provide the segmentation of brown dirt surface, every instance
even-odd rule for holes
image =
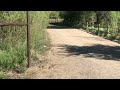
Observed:
[[[29,68],[25,73],[26,77],[37,79],[116,79],[116,78],[120,79],[120,53],[120,44],[113,42],[109,40],[104,39],[100,37],[92,35],[83,31],[84,30],[72,29],[60,29],[55,28],[57,29],[47,29],[48,32],[50,36],[52,44],[52,48],[51,49],[48,53],[46,58],[47,62],[43,64],[43,67],[40,65]]]

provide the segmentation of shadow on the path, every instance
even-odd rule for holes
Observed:
[[[65,55],[71,56],[73,55],[75,56],[82,55],[87,58],[88,57],[95,58],[99,58],[97,59],[104,60],[102,59],[107,60],[112,60],[119,61],[120,59],[120,46],[111,46],[107,45],[95,44],[97,45],[89,46],[77,46],[73,45],[75,46],[69,45],[63,45],[55,46],[60,49],[64,49],[65,50],[60,50],[62,51],[58,52],[58,54],[62,54],[66,53]],[[51,24],[47,27],[49,28],[54,29],[68,29],[72,27],[68,27],[64,22],[59,22],[61,23],[49,23]],[[100,39],[101,41],[103,40],[101,39]],[[93,38],[92,36],[91,38]],[[63,52],[64,51],[66,52]]]
[[[68,53],[69,56],[74,55],[81,55],[81,54],[85,56],[83,57],[90,57],[97,58],[103,60],[101,59],[110,60],[114,60],[118,61],[120,58],[120,46],[113,46],[115,47],[111,46],[107,46],[98,44],[97,45],[89,46],[78,46],[64,45],[59,46],[62,50],[64,47],[65,51],[64,53]]]
[[[73,29],[73,28],[67,25],[63,22],[59,22],[57,23],[49,23],[48,27],[46,28],[51,29]]]

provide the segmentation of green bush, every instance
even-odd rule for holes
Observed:
[[[2,72],[1,74],[0,72],[0,79],[8,79],[8,76]]]
[[[52,19],[56,19],[60,18],[60,12],[58,11],[51,11],[49,16],[51,20]]]
[[[23,71],[18,68],[22,67],[26,67],[27,56],[26,51],[27,53],[26,46],[26,27],[15,27],[17,28],[13,27],[7,26],[9,27],[3,27],[3,29],[0,28],[0,69],[13,69]],[[48,37],[48,33],[47,35],[46,29],[48,24],[49,18],[49,12],[45,11],[32,11],[30,12],[31,24],[31,33],[30,42],[31,50],[33,50],[42,54],[43,53],[47,51],[49,47],[49,42],[50,44]],[[23,22],[25,23],[26,21],[26,12],[24,11],[0,11],[0,18],[2,22],[12,23]],[[42,47],[47,46],[44,48]]]
[[[96,35],[98,35],[108,39],[113,40],[115,41],[116,39],[119,43],[120,41],[118,35],[119,37],[119,31],[116,30],[120,27],[120,11],[66,11],[64,14],[64,19],[65,19],[64,21],[70,25],[68,26],[71,26],[77,28],[82,28],[88,32],[90,32]],[[107,27],[108,29],[109,27],[109,35],[108,32]],[[99,27],[99,31],[98,29],[98,25],[100,25]]]
[[[111,40],[115,40],[116,39],[116,35],[114,34],[108,34],[107,37],[107,39]]]

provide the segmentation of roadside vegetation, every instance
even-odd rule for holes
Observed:
[[[72,27],[78,28],[82,28],[88,32],[92,33],[93,34],[101,36],[107,39],[112,40],[118,42],[120,42],[120,33],[119,35],[120,29],[120,11],[68,11],[64,12],[64,20],[67,24],[68,25]]]
[[[15,26],[6,26],[4,27],[0,27],[0,71],[15,70],[19,71],[20,72],[24,72],[22,71],[26,70],[27,59],[26,38],[26,28],[25,26],[21,27]],[[48,37],[48,33],[46,31],[47,26],[49,22],[49,12],[47,11],[32,11],[30,12],[31,24],[31,35],[30,39],[31,45],[30,43],[32,55],[32,59],[36,57],[36,54],[44,54],[50,47],[50,41]],[[0,11],[0,23],[26,23],[26,12],[24,11]],[[4,77],[4,75],[2,74],[0,74],[0,78]]]
[[[40,55],[45,55],[48,50],[50,49],[51,45],[50,41],[49,36],[46,30],[48,25],[49,25],[49,19],[55,19],[57,20],[64,19],[63,23],[71,27],[78,28],[78,29],[81,28],[86,31],[95,35],[97,35],[116,42],[120,43],[120,11],[30,11],[30,18],[31,22],[30,29],[31,34],[30,37],[31,57],[32,62],[33,61],[36,60],[37,56]],[[27,49],[26,45],[27,41],[26,32],[27,31],[25,26],[4,26],[0,27],[0,72],[4,72],[12,70],[12,71],[16,71],[20,73],[25,71],[27,68],[26,69],[27,61]],[[0,11],[0,23],[26,23],[26,12],[24,11]],[[9,77],[5,74],[7,73],[0,73],[0,79],[4,79]]]

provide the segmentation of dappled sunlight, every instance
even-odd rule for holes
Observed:
[[[101,60],[101,59],[110,60],[116,60],[116,61],[120,60],[120,54],[119,56],[120,52],[120,46],[110,46],[98,44],[91,46],[79,46],[65,45],[59,45],[59,47],[58,45],[59,49],[65,49],[65,52],[63,53],[68,53],[68,56],[77,55],[85,55],[83,56],[87,58],[88,57],[94,58],[97,58]]]

